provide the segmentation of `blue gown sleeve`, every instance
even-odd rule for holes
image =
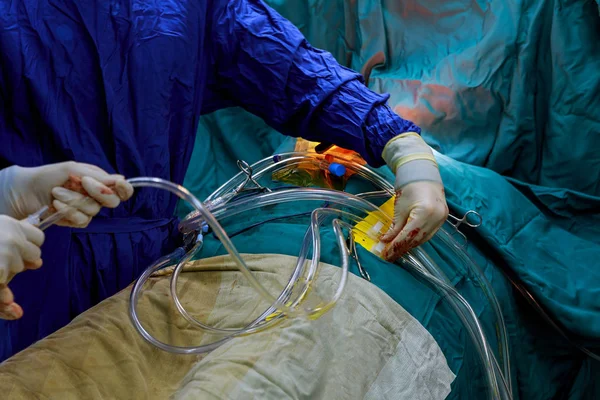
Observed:
[[[397,116],[386,104],[388,96],[380,95],[368,89],[359,74],[338,64],[330,53],[312,48],[297,28],[260,0],[213,0],[208,12],[207,40],[209,53],[207,84],[208,92],[219,95],[221,105],[237,105],[262,118],[271,126],[286,135],[333,144],[359,152],[371,166],[378,167],[384,164],[381,154],[386,143],[394,136],[409,131],[420,133],[420,129],[412,123]],[[210,101],[204,105],[203,111],[214,111],[216,103]]]

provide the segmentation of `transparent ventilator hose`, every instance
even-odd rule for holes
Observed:
[[[448,300],[466,326],[469,334],[476,345],[478,353],[482,360],[487,381],[491,392],[490,397],[494,398],[509,399],[511,391],[504,377],[497,368],[497,361],[488,344],[477,316],[468,303],[454,288],[441,279],[435,275],[444,275],[425,255],[421,250],[417,249],[408,254],[403,265],[424,278],[435,289],[444,294],[444,298]],[[316,200],[326,201],[338,205],[358,210],[364,213],[377,212],[377,216],[383,224],[391,223],[390,218],[377,207],[365,200],[350,194],[322,189],[303,189],[290,189],[261,194],[225,204],[213,211],[215,217],[220,218],[230,217],[254,208],[289,202]],[[361,219],[357,216],[345,213],[345,217],[352,217],[355,223]],[[419,259],[426,260],[425,268]],[[418,258],[413,254],[417,250]]]
[[[317,167],[322,167],[324,163],[328,162],[323,155],[315,154],[309,155],[305,153],[282,153],[259,161],[251,166],[254,179],[259,179],[267,174],[273,173],[283,169],[309,163]],[[244,172],[240,172],[220,187],[214,192],[203,202],[210,210],[222,206],[233,199],[247,176]],[[386,191],[391,195],[395,193],[393,187],[380,175],[365,166],[332,156],[334,162],[343,163],[347,170],[371,182]],[[200,214],[197,210],[193,210],[185,219],[180,222],[179,229],[184,234],[198,229],[199,225],[203,222]]]
[[[276,300],[271,296],[264,298],[274,304],[263,315],[245,327],[237,329],[229,329],[225,330],[210,327],[192,318],[180,304],[179,311],[183,311],[184,317],[195,325],[209,331],[227,334],[224,338],[211,344],[193,347],[187,347],[173,346],[160,341],[153,337],[141,324],[137,310],[137,304],[141,295],[143,285],[149,279],[152,274],[168,265],[178,262],[176,270],[180,270],[185,263],[192,258],[196,250],[184,255],[183,249],[179,249],[171,255],[159,260],[145,271],[135,284],[131,294],[130,313],[134,325],[144,339],[157,347],[170,352],[182,354],[203,353],[212,350],[235,336],[257,332],[274,323],[284,316],[293,316],[299,314],[288,314],[285,310],[298,306],[310,288],[315,272],[311,268],[305,278],[300,281],[303,285],[299,294],[295,296],[291,305],[285,303],[290,298],[281,296]],[[333,307],[342,294],[346,284],[349,265],[349,252],[346,246],[342,226],[349,227],[346,223],[334,219],[333,224],[342,261],[341,269],[342,273],[340,281],[333,297],[330,301],[323,303],[312,309],[303,309],[312,318],[318,317]],[[319,226],[323,220],[323,214],[329,214],[336,215],[341,213],[349,216],[350,214],[337,210],[325,209],[317,209],[312,213],[309,233],[313,240],[313,265],[318,265],[320,243]],[[259,202],[242,207],[228,208],[236,213],[264,206]],[[146,178],[136,178],[129,181],[136,187],[150,186]],[[173,185],[169,183],[167,190],[181,194]],[[324,193],[314,193],[315,199],[320,201]],[[267,204],[273,204],[277,202],[277,197],[268,199]],[[271,319],[265,318],[275,311],[280,311]],[[151,187],[158,187],[157,180],[153,179]],[[175,286],[172,279],[171,288],[173,292]],[[287,304],[286,307],[278,307],[278,304]],[[289,201],[295,201],[295,198],[288,197]],[[245,265],[244,260],[240,258],[239,262]],[[215,224],[208,223],[215,229]],[[224,215],[227,214],[226,210],[222,210]],[[177,298],[176,291],[173,298]],[[286,192],[280,195],[287,196]],[[304,260],[307,255],[303,254]],[[199,245],[193,248],[198,249]],[[376,208],[370,204],[371,208]],[[231,253],[232,257],[237,257]],[[200,212],[204,211],[199,208]]]
[[[508,350],[508,336],[503,315],[500,308],[499,303],[490,283],[482,272],[462,249],[460,244],[443,228],[438,231],[436,237],[441,239],[443,243],[455,250],[467,267],[471,275],[483,289],[484,293],[495,312],[498,337],[501,347],[500,352],[502,356],[504,371],[510,385],[510,360]],[[312,163],[316,168],[326,162],[324,155],[292,152],[293,153],[284,153],[262,159],[251,166],[254,178],[259,179],[267,174],[271,174],[284,168],[294,167],[301,164]],[[368,167],[334,156],[333,162],[343,163],[346,168],[375,186],[379,191],[359,194],[356,196],[367,199],[373,197],[388,199],[395,194],[393,186],[382,176]],[[245,179],[244,173],[240,172],[223,185],[207,198],[207,202],[216,203],[222,206],[232,199],[232,194]],[[180,224],[180,231],[187,232],[196,230],[203,221],[197,212],[191,212]],[[437,277],[444,276],[441,270],[436,270]]]
[[[467,267],[472,278],[476,281],[491,305],[497,319],[497,330],[499,346],[500,346],[499,352],[503,366],[502,370],[509,390],[512,394],[512,388],[510,354],[508,340],[508,334],[505,326],[504,319],[499,302],[491,286],[491,284],[477,264],[473,261],[467,252],[463,251],[461,245],[443,228],[437,231],[436,238],[440,239],[444,244],[454,250],[454,254],[458,256]],[[388,191],[374,191],[357,194],[357,196],[365,199],[380,198],[390,199]],[[447,285],[451,283],[444,274],[436,267],[434,263],[426,263],[428,271]],[[426,256],[426,253],[417,248],[421,255]],[[498,365],[497,361],[493,361]]]
[[[266,300],[279,310],[291,316],[299,316],[299,310],[295,309],[291,309],[286,305],[277,301],[254,276],[223,229],[213,215],[204,207],[202,203],[185,188],[169,181],[158,178],[146,177],[131,178],[127,181],[135,188],[148,187],[166,190],[174,194],[191,205],[202,216],[202,220],[207,223],[230,255],[240,271],[249,282],[254,289]]]
[[[277,300],[292,307],[297,307],[307,295],[316,277],[320,256],[320,234],[319,229],[326,215],[335,216],[343,215],[347,217],[351,215],[342,211],[322,208],[317,208],[311,214],[311,222],[308,229],[295,267],[291,277]],[[199,321],[186,311],[177,293],[177,285],[179,276],[187,262],[201,249],[199,247],[194,249],[178,263],[173,272],[170,284],[170,291],[176,307],[182,316],[193,325],[208,331],[225,334],[246,334],[261,330],[263,326],[269,324],[265,317],[270,316],[278,319],[285,315],[277,312],[276,307],[270,307],[256,320],[244,328],[215,328]],[[344,241],[343,227],[350,231],[352,227],[337,219],[333,219],[332,223],[342,261],[342,274],[340,283],[332,299],[311,310],[311,317],[315,316],[328,310],[338,301],[342,294],[347,280],[347,274],[350,252]],[[310,245],[312,239],[313,257],[309,269],[304,268]]]
[[[510,367],[510,357],[508,343],[508,336],[503,316],[497,299],[489,282],[482,272],[462,250],[462,247],[443,227],[436,236],[441,238],[442,242],[453,249],[461,256],[471,275],[482,288],[485,295],[492,306],[497,320],[496,326],[503,368],[497,380],[502,381],[501,385],[494,385],[496,394],[501,387],[502,392],[510,396],[512,392],[512,383]],[[275,172],[281,169],[295,166],[306,163],[312,163],[316,166],[322,165],[325,156],[303,153],[286,153],[264,159],[252,165],[254,179],[258,179],[266,174]],[[365,166],[343,160],[333,160],[343,163],[346,168],[375,185],[380,191],[358,195],[367,198],[381,196],[388,198],[394,193],[393,186],[380,175]],[[244,173],[241,172],[223,185],[207,198],[209,202],[219,203],[219,207],[225,207],[232,197],[231,193],[240,187],[240,183],[244,180]],[[193,231],[203,222],[200,214],[192,211],[180,224],[180,231],[184,232]],[[497,360],[487,345],[481,354],[485,355],[484,364],[488,366],[488,371],[499,370]],[[428,264],[429,273],[445,284],[449,281],[443,272],[434,264]],[[471,328],[468,333],[481,344],[485,337],[481,329]],[[476,317],[473,313],[471,317]]]
[[[200,201],[182,186],[157,178],[134,178],[129,180],[133,187],[150,187],[168,190],[189,203],[199,212],[236,263],[239,269],[258,293],[276,309],[290,316],[309,316],[317,314],[331,307],[331,304],[325,304],[313,309],[292,308],[274,297],[258,282],[223,229],[217,221],[215,216],[227,217],[268,205],[279,204],[283,202],[312,200],[319,201],[326,201],[362,210],[366,213],[375,212],[384,219],[390,219],[382,211],[372,204],[355,196],[344,193],[318,189],[291,189],[270,193],[266,193],[236,201],[233,209],[229,203],[219,206],[214,210],[217,214],[213,215],[210,211],[206,210]],[[313,213],[311,220],[311,234],[313,241],[313,258],[307,281],[312,279],[319,262],[320,239],[318,233],[318,213]],[[338,299],[344,287],[340,287],[334,297],[334,302]],[[320,213],[342,213],[338,210],[324,210]],[[341,258],[348,263],[348,254]],[[300,260],[306,257],[303,253]]]
[[[385,225],[392,220],[376,206],[360,197],[341,192],[321,189],[290,189],[267,193],[262,193],[235,201],[226,202],[212,210],[214,215],[205,209],[201,203],[183,187],[155,178],[136,178],[129,181],[135,187],[150,187],[161,188],[171,191],[194,206],[203,220],[209,225],[251,284],[263,298],[272,304],[272,308],[288,316],[310,315],[318,317],[320,313],[327,311],[341,295],[346,277],[341,282],[332,301],[314,309],[297,307],[301,302],[302,294],[306,289],[306,285],[290,305],[288,296],[274,297],[256,280],[216,219],[230,217],[251,210],[266,206],[288,202],[309,201],[325,201],[331,204],[356,210],[362,213],[374,213]],[[503,376],[495,364],[495,358],[488,345],[477,317],[464,298],[452,287],[436,277],[414,257],[413,252],[405,258],[405,266],[421,276],[430,284],[445,294],[465,324],[482,359],[491,399],[511,399],[510,391]],[[139,320],[136,309],[143,284],[153,273],[161,268],[175,257],[180,266],[192,257],[174,255],[158,262],[148,269],[136,283],[131,296],[130,311],[134,325],[145,339],[156,346],[167,351],[186,354],[210,351],[236,335],[250,333],[274,322],[266,321],[265,313],[251,324],[235,331],[228,331],[224,338],[208,345],[193,347],[179,347],[160,342],[145,330]],[[312,213],[311,222],[314,256],[311,264],[318,264],[319,246],[318,232],[320,219],[318,213]],[[347,274],[349,259],[349,255],[344,243],[343,236],[339,230],[337,236],[340,243],[340,253],[342,260],[342,268]],[[344,210],[344,217],[351,217],[355,223],[362,218]],[[195,325],[205,328],[207,327],[195,320]],[[308,285],[311,268],[304,284]],[[341,212],[339,209],[328,212]]]

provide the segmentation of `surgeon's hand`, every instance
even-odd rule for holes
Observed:
[[[389,261],[394,261],[410,250],[428,241],[444,223],[448,215],[448,209],[444,194],[444,190],[439,170],[431,149],[417,133],[407,133],[396,137],[387,144],[383,152],[383,157],[389,167],[396,172],[396,179],[395,184],[396,194],[393,225],[390,229],[380,240],[387,244],[382,253],[383,258]]]
[[[44,233],[40,230],[27,222],[17,220],[5,215],[0,215],[0,319],[7,319],[11,320],[21,318],[23,311],[21,307],[14,301],[14,297],[12,292],[7,285],[14,275],[26,269],[36,269],[42,266],[41,252],[40,248],[44,241]]]
[[[87,164],[72,162],[66,162],[33,168],[26,168],[15,166],[0,171],[0,213],[5,214],[17,219],[23,219],[45,206],[49,206],[57,211],[67,211],[66,217],[56,224],[80,228],[86,227],[94,216],[100,211],[101,207],[115,208],[123,201],[129,199],[133,193],[133,187],[120,175],[110,175],[98,167]]]

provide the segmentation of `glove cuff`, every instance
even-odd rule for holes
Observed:
[[[10,197],[13,190],[14,183],[13,175],[14,177],[14,166],[12,167],[8,167],[0,170],[0,215],[13,216]]]
[[[412,132],[408,132],[395,137],[387,143],[382,153],[382,157],[386,162],[389,168],[396,173],[396,188],[400,188],[410,183],[418,181],[428,181],[442,184],[442,182],[436,160],[431,149],[417,133]]]

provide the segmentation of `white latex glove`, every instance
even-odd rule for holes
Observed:
[[[20,318],[23,314],[23,310],[18,304],[14,302],[14,297],[12,292],[7,285],[14,275],[26,269],[36,269],[42,266],[41,253],[40,248],[44,241],[44,233],[40,230],[27,222],[14,219],[5,215],[0,215],[0,319],[7,319],[11,320]]]
[[[394,221],[391,228],[380,240],[387,244],[382,253],[383,258],[390,261],[396,260],[411,249],[424,243],[430,239],[444,223],[448,215],[448,208],[445,198],[444,189],[439,170],[431,149],[418,134],[410,132],[400,135],[389,141],[383,152],[383,157],[389,167],[396,172],[395,190],[396,194],[394,213]]]
[[[5,214],[17,219],[23,219],[45,206],[49,206],[59,211],[68,211],[67,216],[57,224],[60,225],[82,228],[87,226],[93,217],[100,211],[101,207],[115,208],[123,201],[129,199],[133,193],[133,187],[120,175],[110,175],[98,167],[87,164],[72,162],[66,162],[33,168],[26,168],[15,166],[0,171],[0,214]]]

